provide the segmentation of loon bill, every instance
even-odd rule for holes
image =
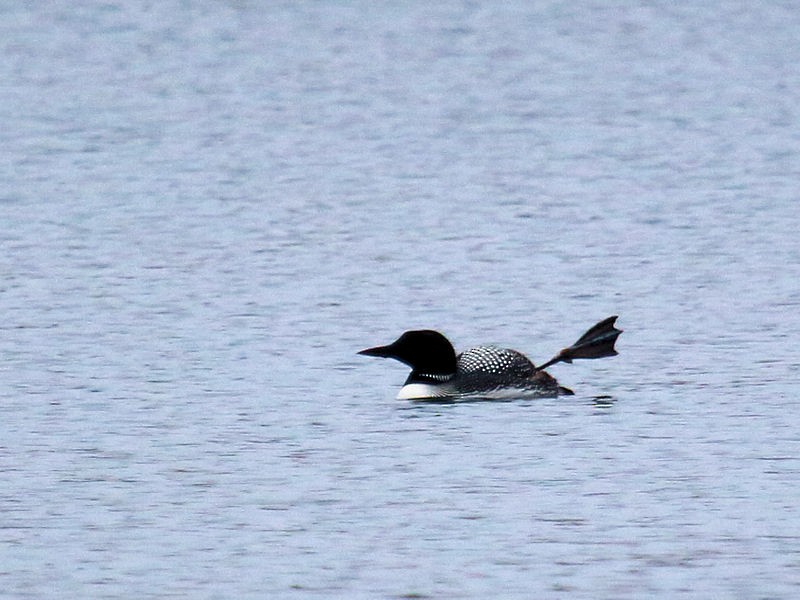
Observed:
[[[592,359],[617,355],[614,345],[622,331],[614,327],[617,316],[612,316],[594,325],[571,346],[562,350],[551,359],[537,367],[524,355],[518,351],[490,346],[480,346],[469,349],[458,355],[447,338],[439,332],[432,330],[407,331],[391,344],[362,350],[358,354],[396,359],[413,369],[396,398],[414,400],[468,396],[501,397],[552,397],[560,395],[572,395],[572,391],[559,385],[557,380],[543,370],[559,362],[571,363],[575,359]]]

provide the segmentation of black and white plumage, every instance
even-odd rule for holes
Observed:
[[[465,351],[457,357],[457,370],[454,383],[458,394],[469,394],[504,391],[513,394],[519,391],[527,395],[554,396],[560,394],[573,394],[569,389],[559,386],[555,380],[543,371],[537,371],[534,364],[524,355],[518,351],[492,346],[479,346]]]
[[[413,368],[399,394],[397,399],[450,398],[467,396],[490,397],[548,397],[573,394],[542,369],[557,362],[570,362],[576,358],[596,358],[615,355],[614,344],[621,331],[613,327],[617,317],[610,317],[594,326],[572,346],[565,349],[541,367],[537,367],[524,355],[518,351],[490,346],[481,346],[469,349],[458,356],[448,339],[439,332],[431,330],[407,331],[391,344],[362,350],[359,354],[393,358]]]

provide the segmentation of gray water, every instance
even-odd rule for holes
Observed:
[[[796,598],[800,592],[800,348],[800,9],[792,2],[408,2],[232,2],[4,3],[0,9],[0,475],[0,596],[4,598]],[[576,396],[556,399],[423,405],[393,399],[408,370],[398,363],[356,356],[358,349],[389,342],[407,328],[438,328],[460,348],[484,342],[519,348],[539,363],[611,313],[620,315],[620,356],[550,369]]]

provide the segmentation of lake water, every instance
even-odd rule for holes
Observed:
[[[0,316],[0,598],[796,598],[800,595],[800,61],[800,9],[792,2],[409,2],[230,2],[4,3],[0,11]],[[358,349],[390,342],[407,328],[437,328],[461,348],[488,342],[519,349],[539,363],[611,313],[620,315],[619,357],[553,367],[550,372],[577,395],[558,399],[425,405],[393,400],[408,371],[399,363],[356,356]]]

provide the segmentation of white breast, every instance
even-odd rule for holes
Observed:
[[[402,387],[397,395],[397,399],[404,400],[409,400],[430,398],[445,397],[453,395],[454,391],[450,386],[444,385],[435,385],[424,383],[411,383]]]

